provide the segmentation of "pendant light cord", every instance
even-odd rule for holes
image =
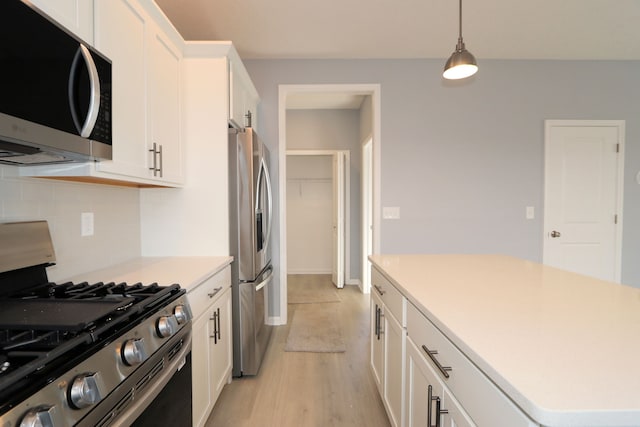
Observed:
[[[459,36],[460,42],[462,39],[462,0],[459,0]]]

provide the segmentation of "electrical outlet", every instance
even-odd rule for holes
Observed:
[[[94,212],[85,212],[81,214],[81,237],[92,236],[94,233]]]

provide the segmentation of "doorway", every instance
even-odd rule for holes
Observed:
[[[562,120],[546,120],[545,125],[545,197],[543,261],[548,265],[606,280],[620,282],[621,275],[622,221],[624,147],[624,121]]]
[[[287,150],[287,157],[287,244],[288,274],[331,274],[331,280],[338,289],[344,287],[346,277],[350,277],[350,203],[350,152],[345,150]]]
[[[288,146],[287,141],[287,121],[288,109],[294,109],[303,104],[303,108],[316,108],[304,106],[305,102],[324,104],[325,108],[335,102],[342,102],[355,96],[368,97],[370,101],[370,106],[366,115],[370,130],[367,135],[371,139],[372,177],[372,182],[371,186],[372,196],[368,199],[371,203],[372,220],[371,237],[371,253],[379,253],[379,191],[380,185],[379,181],[380,159],[379,153],[380,125],[380,86],[373,84],[347,84],[343,85],[280,85],[279,90],[279,191],[281,195],[279,203],[280,216],[279,221],[280,239],[280,309],[279,318],[272,319],[279,324],[285,324],[287,320],[287,274],[288,270],[287,249],[287,225],[286,210],[287,178],[286,155]],[[368,293],[371,286],[364,277],[359,279],[362,292]],[[364,247],[362,239],[358,238],[357,244],[361,251]],[[358,266],[363,257],[357,256]],[[357,221],[362,220],[358,214]],[[356,273],[360,276],[360,268]],[[360,147],[357,152],[361,151]]]

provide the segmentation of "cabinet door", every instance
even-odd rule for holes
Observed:
[[[242,128],[248,125],[246,116],[249,111],[252,117],[251,122],[252,127],[256,128],[256,110],[258,101],[258,97],[243,64],[239,61],[229,59],[229,120],[237,127]]]
[[[384,328],[384,380],[383,384],[384,394],[384,401],[387,407],[388,415],[393,426],[402,426],[402,397],[404,392],[403,388],[405,348],[405,334],[404,330],[398,321],[393,315],[392,312],[385,307],[383,320]]]
[[[84,41],[92,46],[94,42],[93,25],[93,2],[84,0],[31,0],[30,2]]]
[[[443,399],[444,387],[437,376],[421,353],[421,350],[415,345],[411,339],[406,339],[406,382],[405,386],[406,392],[405,407],[405,427],[423,427],[428,425],[429,417],[429,411],[431,411],[431,425],[436,425],[436,401],[430,398],[430,397]],[[441,401],[441,408],[444,409],[443,402]]]
[[[231,289],[227,288],[225,292],[216,303],[212,312],[212,322],[217,322],[217,326],[213,325],[213,331],[212,335],[209,339],[209,343],[211,350],[211,393],[214,404],[222,390],[230,378],[232,366],[232,348],[231,305]]]
[[[210,412],[212,399],[210,384],[212,357],[209,344],[210,328],[209,312],[205,312],[192,324],[192,413],[194,426],[199,427],[204,425]]]
[[[183,182],[183,158],[180,127],[181,54],[179,49],[165,36],[157,25],[150,25],[151,35],[149,50],[148,85],[148,117],[150,138],[148,142],[147,151],[151,157],[148,163],[151,167],[155,162],[156,168],[161,169],[161,173],[155,172],[154,177],[164,181],[179,183]],[[151,152],[154,142],[162,151],[162,155],[155,155]]]
[[[95,166],[101,171],[137,177],[147,177],[149,172],[147,164],[146,97],[146,75],[145,66],[147,23],[146,13],[135,2],[127,0],[96,0],[94,5],[95,9],[95,47],[112,60],[112,110],[113,160],[100,162]]]
[[[443,420],[442,427],[475,427],[475,425],[459,403],[446,388],[444,394],[444,404],[443,409],[447,409],[447,413],[443,415]]]
[[[371,351],[370,360],[373,376],[381,396],[383,395],[382,382],[383,382],[384,354],[384,338],[383,305],[379,297],[375,292],[371,292],[370,307],[370,331]]]

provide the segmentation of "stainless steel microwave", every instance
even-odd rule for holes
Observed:
[[[112,76],[110,60],[69,32],[29,3],[18,0],[2,0],[0,4],[0,164],[26,165],[107,159],[112,159],[112,119],[111,108]]]

